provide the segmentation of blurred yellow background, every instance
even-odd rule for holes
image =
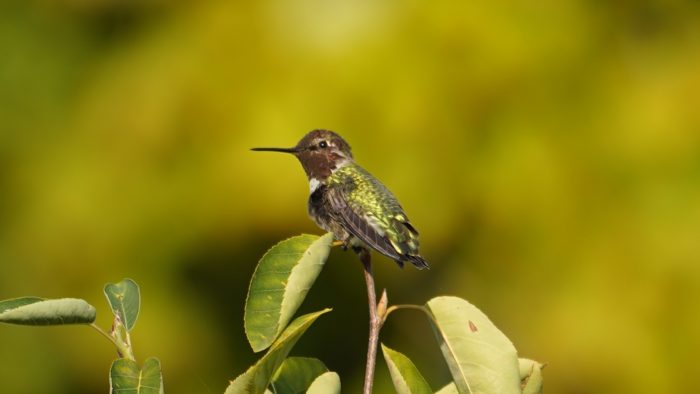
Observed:
[[[97,307],[99,325],[111,324],[101,286],[130,276],[142,286],[142,314],[133,334],[137,358],[160,357],[168,393],[222,393],[227,383],[257,359],[244,339],[242,314],[247,285],[258,258],[276,241],[302,232],[321,233],[306,216],[307,181],[299,164],[290,156],[249,152],[251,146],[291,146],[313,127],[335,129],[351,143],[356,159],[395,192],[422,235],[422,253],[432,265],[431,271],[400,270],[388,259],[376,258],[376,278],[394,303],[422,303],[435,295],[454,294],[474,302],[513,340],[521,355],[546,363],[545,390],[549,393],[700,393],[696,362],[700,339],[700,5],[693,1],[589,2],[262,1],[258,2],[100,0],[26,1],[10,0],[0,3],[0,300],[23,295],[84,298]],[[35,328],[2,325],[0,329],[0,393],[106,393],[108,368],[115,355],[112,346],[87,327]],[[345,393],[360,392],[367,333],[365,290],[359,263],[350,254],[335,250],[301,312],[334,306],[302,339],[292,354],[319,357],[342,377]],[[403,310],[391,316],[380,340],[411,357],[436,390],[450,379],[428,323],[421,315]],[[386,365],[379,359],[376,393],[392,393]]]

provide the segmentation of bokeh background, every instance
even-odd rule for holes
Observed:
[[[290,156],[249,152],[251,146],[291,146],[311,128],[331,128],[349,139],[357,159],[395,192],[422,234],[422,252],[432,264],[431,271],[401,270],[385,258],[376,258],[376,277],[395,303],[421,303],[436,295],[456,294],[478,305],[513,340],[521,355],[548,363],[544,376],[548,393],[700,393],[697,369],[700,334],[700,8],[694,1],[511,1],[507,2],[329,1],[42,1],[6,0],[0,4],[0,300],[23,295],[84,298],[98,308],[98,324],[110,326],[102,285],[130,276],[142,286],[142,314],[133,336],[137,358],[160,357],[168,393],[222,393],[228,382],[257,359],[246,343],[241,320],[247,284],[258,258],[276,241],[302,232],[321,233],[306,216],[307,183],[300,165]],[[0,391],[4,393],[106,393],[107,371],[115,353],[109,343],[87,327],[36,328],[0,326]],[[359,392],[366,344],[366,302],[360,266],[353,256],[336,249],[302,309],[307,312],[330,306],[335,310],[317,321],[292,354],[319,357],[342,376],[345,393]],[[410,356],[436,390],[450,379],[428,324],[421,315],[404,310],[392,315],[381,336],[386,344]],[[392,393],[386,366],[378,360],[377,393]]]

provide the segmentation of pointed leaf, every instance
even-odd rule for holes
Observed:
[[[283,363],[277,371],[273,379],[271,384],[276,394],[293,394],[304,393],[315,379],[322,374],[328,371],[323,362],[315,358],[293,357],[288,357]]]
[[[161,369],[159,360],[155,358],[150,358],[145,361],[143,368],[139,367],[135,361],[121,358],[114,361],[110,370],[110,394],[163,394],[163,389]]]
[[[436,297],[426,304],[434,319],[434,331],[459,393],[520,393],[520,383],[517,353],[511,342],[479,309],[462,299],[455,297]]]
[[[244,319],[246,336],[253,350],[257,352],[268,348],[287,325],[303,301],[324,265],[330,251],[333,235],[329,233],[319,238],[313,235],[302,235],[290,238],[275,245],[262,257],[252,277],[246,302]]]
[[[287,327],[273,344],[264,356],[244,373],[238,376],[229,386],[224,394],[255,394],[264,393],[273,376],[298,340],[316,319],[321,315],[330,311],[330,309],[326,309],[321,311],[301,316],[296,319]]]
[[[382,344],[381,347],[390,372],[397,394],[432,394],[433,392],[431,388],[410,359],[401,353],[391,349]]]
[[[522,394],[539,394],[542,392],[543,380],[541,371],[543,367],[543,365],[533,360],[522,358],[519,361]]]
[[[459,392],[454,382],[452,382],[445,386],[437,392],[434,394],[459,394]]]
[[[95,308],[82,299],[67,298],[46,300],[34,297],[24,297],[4,301],[0,301],[0,322],[13,324],[26,325],[55,325],[78,324],[89,324],[94,322],[96,314]]]
[[[132,280],[127,278],[118,283],[114,284],[109,283],[105,286],[104,291],[106,297],[115,316],[118,316],[125,328],[130,332],[135,324],[138,317],[140,305],[140,290],[138,285]]]
[[[308,394],[340,394],[341,390],[341,384],[340,379],[337,373],[333,372],[326,372],[315,379],[309,388],[306,392]]]

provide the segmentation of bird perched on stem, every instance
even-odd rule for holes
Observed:
[[[343,242],[345,249],[349,246],[359,253],[367,252],[368,247],[392,259],[402,268],[405,261],[409,262],[419,269],[428,268],[428,263],[419,253],[419,232],[413,227],[396,198],[382,183],[354,161],[349,144],[341,137],[332,131],[319,129],[311,131],[302,138],[296,146],[289,148],[253,148],[254,151],[273,151],[293,154],[301,163],[309,180],[310,194],[308,205],[309,216],[322,228],[333,233],[335,238]]]

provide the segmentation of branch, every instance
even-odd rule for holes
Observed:
[[[378,305],[376,299],[376,292],[372,270],[371,257],[369,250],[363,249],[356,250],[363,265],[364,269],[364,274],[368,295],[369,317],[369,333],[367,358],[363,394],[371,394],[372,390],[376,360],[379,332],[382,326],[387,309],[388,298],[384,289]]]

